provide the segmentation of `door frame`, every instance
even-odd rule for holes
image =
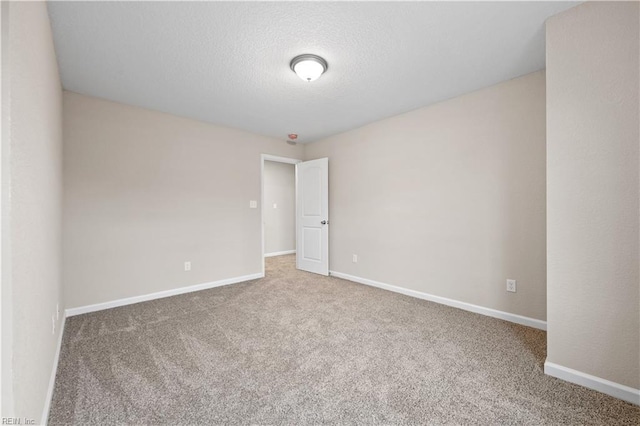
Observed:
[[[266,154],[261,154],[260,172],[261,188],[260,200],[261,220],[261,248],[262,276],[265,277],[265,236],[264,217],[265,213],[264,192],[264,167],[265,161],[269,161],[296,165],[299,163],[303,162],[303,160]],[[295,200],[296,209],[298,204],[297,195],[297,191],[296,189]],[[297,184],[297,176],[294,176],[294,189]],[[293,222],[295,227],[297,233],[297,223]],[[297,237],[296,239],[296,252],[297,250]]]

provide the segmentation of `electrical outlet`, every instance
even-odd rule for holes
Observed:
[[[257,201],[255,200],[250,200],[249,207],[253,209],[257,208]]]
[[[517,284],[516,280],[512,279],[507,279],[506,290],[509,292],[514,292],[514,294],[517,290]]]
[[[358,256],[355,254],[353,254],[352,261],[353,263],[357,263],[358,261]]]
[[[277,209],[277,203],[274,203],[273,206],[274,209]]]
[[[52,334],[55,334],[56,320],[54,315],[52,315]]]
[[[190,261],[186,261],[185,263],[184,261],[184,270],[186,271],[190,271],[191,269],[191,263]]]

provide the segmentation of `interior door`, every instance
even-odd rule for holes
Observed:
[[[296,264],[298,269],[328,276],[329,268],[329,246],[328,185],[328,157],[296,164],[296,237],[297,241],[296,254]]]

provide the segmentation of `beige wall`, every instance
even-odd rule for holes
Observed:
[[[299,158],[330,157],[331,211],[331,270],[538,319],[549,319],[549,361],[633,387],[640,387],[639,236],[638,3],[586,4],[551,19],[548,24],[548,234],[545,217],[545,75],[539,72],[357,129],[307,146],[292,147],[277,140],[68,92],[64,93],[64,279],[66,306],[61,305],[60,266],[62,96],[45,3],[14,3],[3,7],[3,36],[3,125],[2,166],[3,232],[2,271],[3,321],[3,392],[2,414],[41,419],[61,322],[50,332],[56,308],[77,307],[260,272],[260,209],[249,209],[249,200],[260,200],[260,153]],[[505,279],[518,279],[518,293],[505,293]],[[546,291],[545,235],[549,242],[548,302]],[[192,261],[192,271],[184,272],[183,261]],[[359,263],[351,263],[352,254],[359,255]]]
[[[296,250],[295,209],[295,166],[291,164],[269,161],[264,162],[264,192],[265,208],[264,212],[265,254]]]
[[[639,3],[587,3],[551,18],[547,23],[547,135],[548,157],[548,361],[618,383],[636,388],[640,388],[639,212],[639,25]]]
[[[3,51],[3,112],[3,124],[9,124],[8,133],[3,128],[3,231],[7,230],[6,225],[10,225],[9,233],[3,232],[2,269],[2,285],[3,308],[9,303],[12,311],[10,332],[12,339],[8,348],[3,345],[3,391],[9,390],[12,395],[3,395],[2,416],[11,415],[41,421],[53,366],[60,326],[60,320],[55,321],[55,333],[52,333],[52,319],[62,295],[60,269],[61,231],[61,187],[62,111],[61,88],[46,4],[41,2],[11,2],[6,8],[3,4],[3,23],[8,23],[8,44],[3,44],[9,51]],[[10,367],[4,364],[9,359]]]
[[[330,201],[330,270],[542,320],[546,319],[545,203],[545,80],[543,71],[531,74],[444,102],[381,121],[308,145],[305,154],[306,159],[329,157]],[[514,294],[505,291],[507,277],[518,280],[518,292]],[[359,263],[352,263],[352,253],[359,256]]]
[[[266,137],[72,93],[64,92],[64,252],[63,265],[66,302],[72,308],[262,272],[261,225],[260,208],[249,209],[249,200],[260,200],[260,166],[262,153],[301,159],[302,147]],[[192,261],[192,271],[184,272],[184,261]]]

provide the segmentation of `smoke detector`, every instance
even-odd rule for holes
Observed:
[[[295,145],[297,144],[296,141],[298,137],[299,136],[295,133],[291,133],[287,135],[288,137],[287,143],[290,145]]]

